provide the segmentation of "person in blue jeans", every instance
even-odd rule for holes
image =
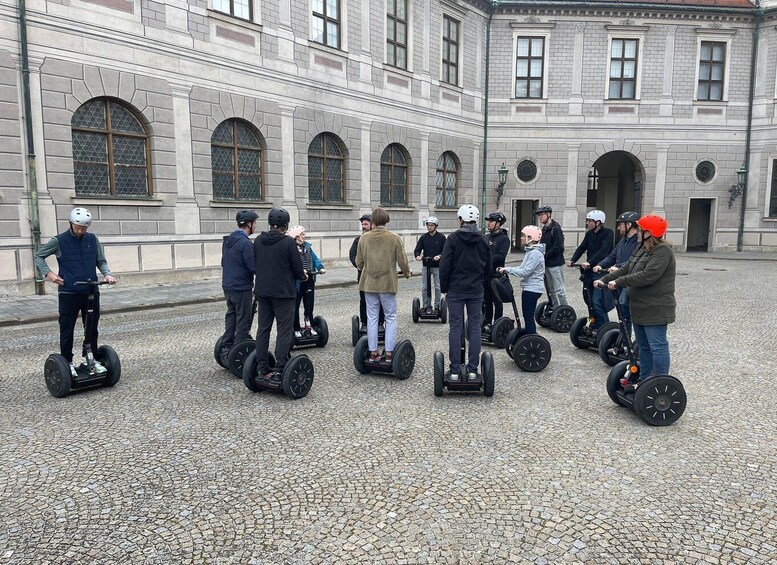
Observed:
[[[521,301],[522,312],[524,320],[524,326],[522,334],[537,334],[534,315],[537,303],[545,289],[544,285],[545,263],[544,253],[545,245],[540,242],[542,231],[538,226],[528,225],[521,230],[521,244],[525,246],[525,255],[521,264],[517,267],[500,267],[496,270],[501,274],[505,273],[519,278],[522,290]]]
[[[668,324],[675,322],[676,308],[675,291],[676,263],[671,244],[664,239],[667,229],[667,222],[663,217],[655,215],[645,215],[638,220],[638,238],[640,246],[621,269],[606,275],[594,283],[598,288],[607,285],[608,289],[625,288],[627,292],[632,316],[634,333],[640,348],[639,373],[639,382],[656,375],[669,375],[670,355],[667,334]],[[621,380],[624,385],[629,381]]]
[[[441,292],[445,294],[448,311],[450,374],[447,379],[454,382],[464,377],[475,382],[479,378],[477,373],[481,348],[481,331],[482,307],[485,281],[491,277],[491,266],[488,239],[478,231],[479,211],[474,205],[462,205],[457,212],[461,228],[448,236],[440,258],[440,280]],[[469,349],[465,375],[460,376],[462,369],[460,357],[464,326],[463,321],[465,308],[467,312],[467,335],[469,339]]]

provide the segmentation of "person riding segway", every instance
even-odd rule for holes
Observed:
[[[352,346],[355,347],[360,337],[367,335],[367,313],[364,292],[359,290],[359,315],[352,316]],[[355,237],[349,251],[349,258],[351,263],[357,270],[357,284],[359,283],[362,273],[357,267],[356,260],[358,245],[361,235],[370,231],[373,227],[371,220],[371,214],[367,213],[362,215],[359,219],[361,230],[361,234]],[[378,338],[379,342],[383,342],[385,338],[385,317],[382,306],[379,308],[379,315]]]
[[[314,316],[315,287],[316,277],[326,273],[324,266],[315,253],[311,245],[306,239],[306,229],[300,225],[290,228],[287,234],[294,239],[308,279],[298,283],[297,295],[295,300],[294,323],[294,340],[291,348],[310,347],[308,346],[323,347],[328,343],[329,332],[327,323],[323,316]],[[299,322],[299,305],[303,303],[304,313],[303,317],[304,325]]]
[[[490,282],[497,268],[504,267],[510,246],[510,239],[506,229],[502,227],[508,219],[502,212],[496,211],[487,215],[487,238],[489,243],[490,261],[492,270],[485,282],[484,290],[482,326],[482,338],[485,343],[493,343],[500,348],[499,338],[493,339],[492,333],[497,333],[492,325],[501,319],[500,328],[505,329],[505,323],[502,302],[493,296]],[[513,328],[511,320],[508,330]]]
[[[427,232],[419,237],[414,253],[415,259],[422,262],[422,302],[417,297],[412,300],[412,317],[414,324],[421,320],[439,320],[443,323],[447,323],[447,313],[445,300],[441,298],[439,272],[439,260],[446,240],[445,236],[437,231],[439,220],[434,216],[429,216],[426,221]],[[432,279],[434,283],[434,289],[432,289]]]

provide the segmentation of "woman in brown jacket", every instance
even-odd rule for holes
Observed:
[[[368,344],[371,358],[375,360],[381,358],[378,349],[378,316],[381,305],[385,314],[385,360],[392,360],[397,330],[397,307],[396,294],[398,290],[397,264],[406,278],[410,277],[412,273],[409,267],[407,258],[401,238],[384,227],[390,220],[389,213],[379,207],[372,212],[371,219],[374,228],[360,237],[357,250],[356,265],[361,272],[359,283],[359,290],[364,292],[367,306],[367,330]]]

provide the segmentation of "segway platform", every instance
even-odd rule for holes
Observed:
[[[354,366],[357,371],[362,374],[368,374],[372,372],[390,374],[401,380],[405,380],[411,376],[414,368],[416,358],[414,348],[412,344],[409,340],[403,340],[397,343],[393,353],[393,357],[390,361],[382,357],[377,360],[370,359],[368,340],[366,336],[359,339],[354,350]]]
[[[482,390],[485,396],[489,397],[493,396],[495,387],[495,377],[493,355],[489,352],[481,352],[480,365],[481,371],[475,380],[470,380],[465,369],[461,370],[457,379],[453,380],[445,367],[445,360],[442,352],[438,351],[434,353],[434,396],[442,396],[445,389],[451,392],[478,392]],[[464,361],[461,366],[466,367],[466,362]]]
[[[245,362],[242,378],[245,385],[252,392],[270,391],[281,393],[288,397],[296,400],[305,397],[312,387],[314,376],[314,368],[312,362],[307,355],[301,354],[290,357],[280,375],[273,373],[273,377],[268,379],[257,374],[256,351],[250,353]],[[276,364],[273,355],[269,354],[268,364],[272,370]]]
[[[684,413],[687,402],[687,397],[682,383],[676,378],[670,375],[657,375],[639,382],[639,367],[628,361],[624,361],[612,367],[607,380],[607,391],[612,401],[621,406],[632,408],[635,412],[645,423],[655,426],[668,426],[677,421]]]
[[[324,347],[328,342],[329,334],[327,322],[322,316],[315,316],[311,323],[311,327],[317,334],[313,334],[310,330],[304,329],[299,330],[301,334],[299,338],[295,336],[292,345],[292,349],[297,349],[305,347]]]
[[[44,377],[47,388],[52,396],[59,398],[66,396],[72,391],[102,386],[111,387],[119,382],[121,375],[121,364],[118,356],[111,346],[104,345],[99,347],[94,359],[101,363],[107,370],[103,373],[97,373],[84,362],[76,367],[77,377],[72,376],[70,366],[65,357],[59,354],[50,354],[44,365]]]

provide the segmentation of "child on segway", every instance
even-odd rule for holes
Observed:
[[[293,226],[286,234],[294,238],[303,266],[304,271],[308,274],[308,280],[298,282],[297,294],[295,304],[294,327],[294,336],[301,339],[303,330],[311,336],[317,336],[316,330],[312,327],[315,293],[316,274],[325,274],[326,271],[323,264],[313,250],[311,244],[306,241],[306,229],[302,226]],[[304,329],[299,320],[299,308],[301,302],[303,306]]]
[[[545,245],[540,242],[542,231],[538,226],[528,225],[521,230],[521,242],[525,248],[525,255],[519,267],[500,267],[496,269],[498,273],[502,274],[506,273],[519,278],[522,289],[521,300],[521,307],[524,320],[524,326],[522,334],[537,334],[534,314],[538,301],[544,290],[545,259],[544,255]]]

